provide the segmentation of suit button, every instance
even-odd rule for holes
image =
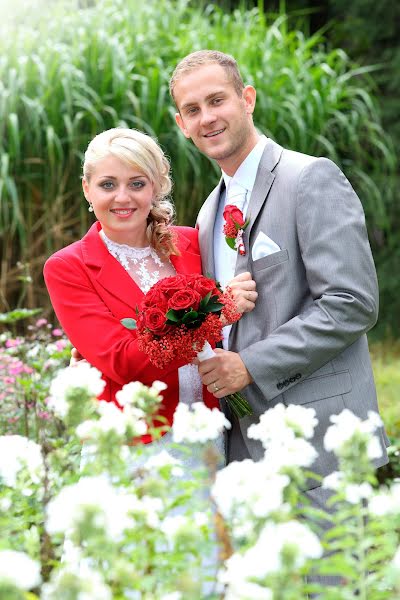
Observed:
[[[283,387],[283,385],[280,381],[276,386],[278,390],[281,390]]]
[[[292,377],[290,377],[289,380],[290,383],[294,383],[296,381],[296,377],[294,376]]]
[[[296,381],[297,380],[301,378],[301,374],[299,373],[298,372],[295,376]]]

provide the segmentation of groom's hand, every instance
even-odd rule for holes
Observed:
[[[245,366],[238,353],[215,348],[216,356],[198,364],[199,371],[203,384],[207,386],[208,391],[212,393],[217,398],[221,398],[225,396],[239,391],[249,384],[253,381],[250,374]]]

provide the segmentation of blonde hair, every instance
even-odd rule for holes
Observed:
[[[162,150],[155,140],[148,135],[135,129],[121,128],[113,128],[96,135],[89,144],[84,156],[83,169],[83,178],[89,182],[97,162],[109,156],[113,156],[135,168],[146,176],[154,186],[155,193],[148,219],[147,236],[150,244],[157,250],[167,254],[179,254],[175,244],[174,233],[170,226],[174,217],[174,206],[168,197],[172,188],[172,182],[170,176],[170,163]]]
[[[191,53],[182,59],[175,68],[171,77],[169,85],[170,93],[175,102],[174,91],[176,83],[185,75],[193,71],[202,66],[213,63],[219,64],[225,71],[229,79],[232,83],[236,92],[240,96],[244,87],[244,84],[236,61],[232,56],[219,51],[211,50],[201,50]]]

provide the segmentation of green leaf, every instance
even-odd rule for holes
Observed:
[[[173,323],[177,323],[181,321],[182,319],[182,311],[178,311],[174,309],[170,309],[166,314],[167,319],[171,322]]]
[[[195,321],[198,317],[198,312],[193,310],[191,310],[191,311],[185,314],[182,319],[182,322],[185,324]]]
[[[226,235],[225,239],[228,245],[231,249],[236,250],[235,248],[235,244],[236,240],[233,238],[227,237]]]
[[[43,309],[28,309],[22,308],[20,309],[16,309],[12,311],[4,313],[0,313],[0,323],[10,324],[23,319],[39,314]]]
[[[137,328],[136,321],[135,319],[129,318],[124,318],[120,320],[120,321],[123,326],[130,330],[134,330]]]
[[[223,309],[224,305],[224,304],[218,302],[218,303],[209,304],[206,308],[206,312],[211,313],[209,312],[215,313],[219,312]]]
[[[210,300],[212,291],[208,292],[206,296],[200,301],[199,306],[199,312],[204,312],[204,311]]]

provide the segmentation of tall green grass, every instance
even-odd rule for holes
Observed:
[[[12,19],[0,25],[0,234],[1,238],[0,303],[5,311],[17,305],[35,306],[48,304],[40,273],[44,260],[51,252],[76,239],[86,230],[89,219],[80,189],[80,172],[82,155],[89,140],[99,131],[114,126],[136,127],[156,136],[172,161],[178,222],[192,224],[199,207],[218,178],[218,170],[185,139],[174,124],[174,108],[167,93],[169,76],[178,60],[188,53],[201,48],[214,48],[231,53],[238,59],[245,80],[257,86],[258,96],[255,120],[259,128],[282,144],[300,151],[330,157],[343,167],[363,201],[371,232],[380,231],[390,234],[390,209],[394,199],[391,187],[395,161],[391,143],[382,129],[373,96],[367,68],[357,69],[341,50],[326,51],[321,35],[307,37],[284,15],[272,18],[256,8],[249,10],[243,7],[229,14],[213,5],[183,0],[114,0],[54,2],[35,0],[22,22],[17,10]]]

